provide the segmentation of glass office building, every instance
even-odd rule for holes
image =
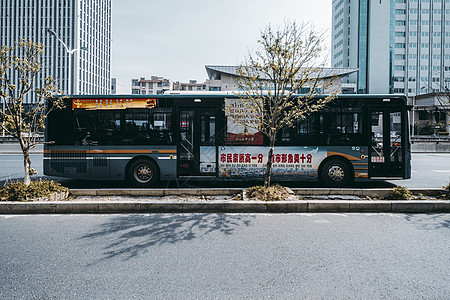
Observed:
[[[109,94],[110,90],[111,19],[111,0],[0,0],[0,44],[10,46],[21,39],[31,40],[45,44],[45,50],[42,73],[38,77],[39,81],[49,75],[58,80],[59,88],[66,94]],[[69,54],[61,42],[47,30],[52,29],[56,34],[67,46],[69,50],[80,49]],[[31,95],[26,99],[26,103],[33,103]]]
[[[358,93],[402,93],[412,96],[419,94],[441,91],[441,87],[447,85],[450,81],[450,0],[392,0],[388,1],[350,0],[333,0],[332,33],[332,67],[353,67],[359,69],[358,75],[352,75],[343,80],[357,83]]]

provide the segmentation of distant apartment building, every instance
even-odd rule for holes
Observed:
[[[30,1],[18,0],[0,0],[0,44],[10,46],[21,39],[30,40],[44,44],[45,50],[43,61],[44,70],[38,76],[38,82],[51,75],[58,81],[60,89],[66,94],[109,94],[110,90],[111,21],[111,0],[34,0]],[[75,50],[71,55],[59,40],[50,33],[49,29],[53,31],[60,40],[71,50]],[[31,94],[25,102],[32,103],[33,99]],[[17,80],[14,75],[12,80]]]
[[[206,91],[206,87],[205,83],[199,83],[195,80],[191,80],[187,83],[177,82],[174,83],[174,90],[185,91],[193,91],[193,92],[197,91],[202,92],[202,91]]]
[[[149,79],[145,79],[147,78],[142,77],[138,79],[132,79],[132,94],[139,95],[155,95],[164,94],[164,92],[173,90],[174,84],[172,80],[157,76],[153,76]]]
[[[117,94],[117,78],[111,78],[111,92],[109,93],[113,94]]]

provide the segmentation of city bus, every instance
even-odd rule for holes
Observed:
[[[263,180],[267,161],[269,145],[267,138],[259,131],[236,123],[224,113],[226,105],[239,107],[239,97],[233,94],[198,94],[74,96],[64,98],[66,108],[52,110],[47,119],[44,150],[44,175],[95,180],[127,180],[135,187],[153,187],[158,181],[187,179],[251,181]],[[320,181],[327,187],[344,187],[355,181],[366,181],[374,179],[408,179],[411,175],[411,153],[408,122],[408,107],[405,95],[356,95],[339,95],[319,111],[296,121],[294,125],[280,130],[274,150],[272,170],[272,181]]]

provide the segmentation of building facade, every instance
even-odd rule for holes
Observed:
[[[419,94],[441,91],[441,87],[450,83],[450,0],[385,0],[377,1],[361,0],[357,1],[343,0],[333,0],[332,27],[332,67],[354,67],[359,69],[358,75],[343,80],[353,81],[357,83],[359,93],[402,93],[412,96]]]
[[[206,80],[205,85],[205,91],[237,91],[238,89],[236,84],[237,70],[238,66],[213,66],[209,65],[205,66],[209,79]],[[341,78],[349,76],[358,70],[354,68],[321,68],[316,75],[321,77],[325,80],[332,80],[333,84],[323,93],[331,93],[337,90],[341,93],[348,93],[352,92],[356,89],[356,85],[353,83],[343,83]],[[306,87],[304,88],[308,89],[310,88]]]
[[[42,73],[38,75],[37,83],[48,76],[54,77],[57,81],[61,90],[66,94],[110,94],[111,20],[111,0],[0,0],[0,41],[2,45],[12,46],[21,39],[30,40],[44,44],[45,50]],[[30,97],[25,101],[30,103],[34,100]],[[67,51],[63,43],[72,51]],[[49,29],[55,33],[54,36]],[[60,40],[56,39],[55,34]]]

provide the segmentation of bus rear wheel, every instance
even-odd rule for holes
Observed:
[[[350,168],[347,163],[342,160],[338,159],[331,159],[325,163],[322,167],[321,172],[321,178],[323,183],[328,187],[344,187],[350,182],[352,173]]]
[[[131,163],[129,167],[128,172],[128,179],[134,186],[139,187],[148,187],[154,185],[158,180],[159,175],[159,171],[155,163],[149,160],[143,159],[139,159]]]

